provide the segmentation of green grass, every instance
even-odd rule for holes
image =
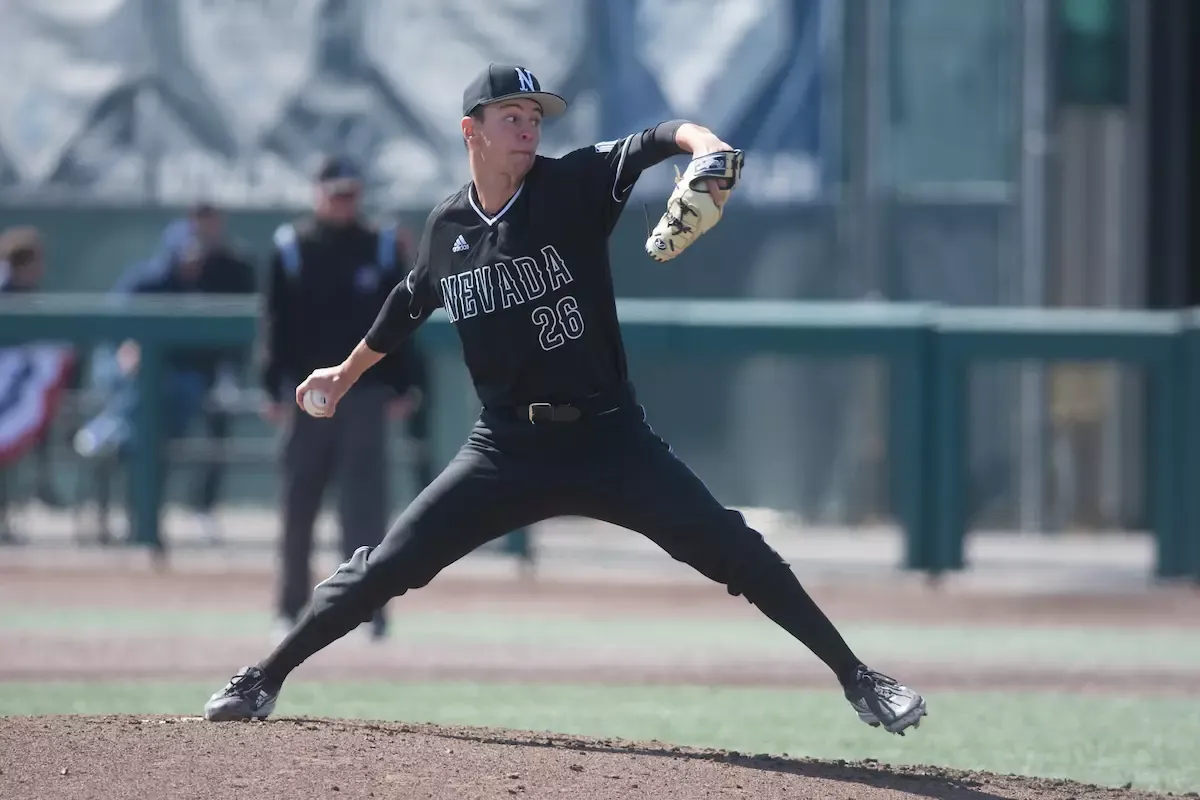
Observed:
[[[848,624],[841,627],[853,647],[869,659],[944,662],[1117,668],[1122,667],[1200,668],[1200,638],[1187,631],[1169,629],[910,626],[883,624]],[[610,619],[566,616],[417,612],[393,614],[394,641],[407,643],[500,644],[550,648],[627,647],[663,653],[723,650],[746,654],[783,655],[797,652],[797,643],[768,620]],[[267,614],[227,611],[76,609],[31,609],[0,607],[0,632],[81,634],[94,635],[110,632],[147,637],[173,634],[186,636],[227,635],[261,636],[270,629],[271,619]]]
[[[277,710],[279,715],[382,719],[507,727],[625,738],[823,758],[875,758],[886,763],[919,763],[1051,777],[1066,777],[1113,787],[1127,783],[1150,790],[1183,792],[1200,790],[1200,759],[1196,759],[1196,743],[1200,741],[1200,700],[1137,699],[1021,693],[942,692],[931,698],[931,715],[919,731],[900,739],[860,725],[836,692],[784,691],[686,687],[547,686],[458,683],[405,683],[319,684],[296,681],[288,686]],[[138,713],[197,714],[214,685],[142,683],[0,683],[0,715]]]
[[[1094,695],[938,692],[931,699],[931,717],[915,735],[896,738],[858,724],[837,692],[688,688],[449,683],[318,683],[290,682],[279,708],[279,714],[494,726],[606,736],[822,758],[874,758],[886,763],[916,763],[1075,779],[1097,784],[1179,792],[1200,791],[1200,760],[1194,756],[1200,737],[1200,699],[1137,699]],[[747,658],[807,653],[767,620],[614,618],[522,614],[409,612],[393,614],[394,635],[386,647],[427,644],[514,645],[547,650],[602,648],[668,654],[686,660],[689,653],[736,652]],[[988,665],[1055,665],[1079,668],[1159,667],[1200,670],[1200,637],[1170,629],[959,627],[847,624],[842,628],[854,649],[874,663],[895,660]],[[117,632],[149,639],[163,635],[264,637],[272,622],[265,613],[216,610],[0,608],[0,649],[6,634],[92,637]],[[198,713],[214,685],[166,683],[0,683],[0,714]]]

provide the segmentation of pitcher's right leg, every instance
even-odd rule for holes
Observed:
[[[392,598],[428,584],[440,571],[479,547],[508,532],[559,514],[543,476],[495,451],[468,442],[449,465],[402,514],[377,548],[361,547],[330,576],[316,586],[311,601],[292,630],[266,659],[239,672],[223,689],[212,696],[204,709],[206,718],[213,721],[242,720],[267,717],[273,710],[281,685],[289,673],[314,654],[370,619],[374,612]]]

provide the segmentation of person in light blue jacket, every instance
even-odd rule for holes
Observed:
[[[133,264],[120,278],[112,291],[121,294],[251,293],[256,290],[253,267],[224,245],[219,211],[201,204],[185,219],[175,220],[164,229],[157,251],[147,260]],[[74,444],[80,456],[101,459],[99,494],[108,495],[108,468],[134,448],[134,418],[138,401],[136,373],[140,352],[136,342],[122,342],[118,348],[107,347],[93,356],[92,388],[108,398],[104,408],[77,433]],[[196,418],[203,416],[209,437],[219,442],[228,438],[230,421],[227,411],[205,408],[211,392],[226,394],[236,381],[235,373],[244,354],[225,351],[214,353],[177,353],[169,359],[166,375],[165,432],[169,441],[183,436]],[[192,505],[209,540],[220,539],[213,513],[225,469],[219,460],[206,463]]]

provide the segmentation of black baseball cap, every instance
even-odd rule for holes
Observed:
[[[315,177],[316,181],[324,185],[332,191],[352,191],[360,187],[363,180],[363,174],[359,167],[352,159],[342,156],[328,156],[322,160]]]
[[[525,67],[491,63],[465,88],[463,100],[463,115],[467,116],[479,106],[516,98],[528,98],[540,104],[544,117],[555,117],[565,113],[567,106],[566,100],[556,94],[543,91],[537,78]]]

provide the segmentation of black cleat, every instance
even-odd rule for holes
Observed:
[[[881,727],[892,733],[904,735],[904,729],[919,727],[921,718],[927,715],[926,702],[922,696],[887,676],[860,666],[856,671],[853,678],[844,688],[845,696],[863,722],[873,727]]]
[[[205,706],[205,719],[212,721],[242,721],[266,719],[273,711],[281,688],[269,682],[260,668],[251,666],[244,668],[237,673],[222,690],[212,695]]]

